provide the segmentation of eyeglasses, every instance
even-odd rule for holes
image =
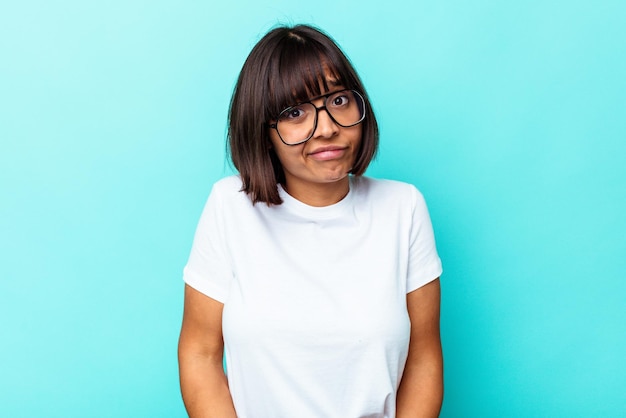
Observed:
[[[282,142],[287,145],[297,145],[308,141],[313,135],[317,126],[319,110],[325,110],[333,122],[342,127],[350,127],[361,123],[365,117],[365,102],[363,96],[355,90],[346,89],[313,98],[308,101],[284,109],[278,116],[275,123],[270,123],[269,127],[276,130]],[[323,105],[318,108],[311,101],[324,98]]]

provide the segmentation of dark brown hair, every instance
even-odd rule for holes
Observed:
[[[330,75],[345,88],[359,91],[365,98],[366,116],[363,122],[361,144],[351,174],[362,176],[378,149],[378,126],[363,85],[351,63],[332,39],[320,30],[307,25],[298,25],[291,27],[277,27],[266,34],[254,47],[243,65],[230,103],[228,135],[230,155],[235,167],[239,172],[243,183],[242,190],[249,195],[253,203],[264,202],[269,205],[282,203],[277,187],[277,183],[283,183],[285,178],[282,166],[270,144],[268,123],[287,107],[321,93],[322,88],[328,91],[326,75]]]

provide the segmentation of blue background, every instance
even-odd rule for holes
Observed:
[[[0,3],[0,417],[184,417],[177,381],[176,346],[182,311],[181,271],[187,259],[195,226],[212,182],[231,172],[225,153],[226,114],[232,88],[245,57],[260,36],[277,23],[311,22],[330,32],[353,60],[369,91],[381,125],[381,152],[368,174],[415,183],[427,197],[444,265],[442,327],[446,364],[446,392],[442,417],[617,417],[626,415],[626,260],[626,4],[622,1],[396,1],[371,3],[352,1],[104,1],[26,1]]]

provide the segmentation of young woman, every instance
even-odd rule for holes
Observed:
[[[442,357],[439,330],[439,312],[441,263],[436,250],[431,223],[424,200],[415,187],[399,182],[373,179],[362,176],[378,148],[378,128],[366,91],[348,59],[328,36],[311,26],[279,27],[266,34],[253,49],[242,68],[233,96],[229,116],[229,141],[231,157],[240,175],[219,180],[213,187],[198,226],[189,261],[184,270],[185,306],[179,345],[180,380],[184,402],[190,417],[288,417],[292,418],[437,417],[442,401]]]

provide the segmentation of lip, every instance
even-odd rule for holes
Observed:
[[[316,160],[321,161],[331,160],[339,158],[343,156],[347,149],[347,147],[335,146],[325,146],[317,148],[308,154],[308,156]]]

